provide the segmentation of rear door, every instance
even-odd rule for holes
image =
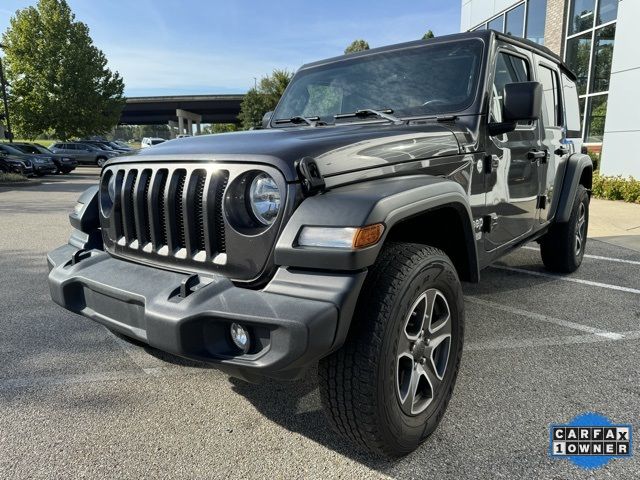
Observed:
[[[570,144],[566,140],[566,130],[564,126],[563,100],[561,90],[560,77],[557,67],[552,63],[539,59],[537,66],[538,81],[543,85],[543,94],[542,117],[540,121],[540,127],[542,135],[542,140],[548,155],[545,162],[540,165],[540,199],[539,222],[544,223],[551,219],[553,210],[551,206],[560,189],[553,187],[562,185],[562,180],[569,155],[573,152]]]
[[[492,165],[487,183],[486,210],[490,218],[491,226],[484,238],[486,251],[491,251],[515,241],[531,232],[537,222],[537,200],[540,186],[539,167],[538,163],[530,158],[531,152],[542,148],[538,122],[519,122],[515,130],[506,134],[489,137],[487,143],[487,153]],[[532,59],[529,53],[511,46],[496,51],[493,73],[489,122],[502,122],[504,90],[506,84],[533,81],[532,66]]]

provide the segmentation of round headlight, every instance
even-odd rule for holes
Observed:
[[[116,176],[112,174],[108,180],[107,189],[108,196],[112,203],[115,203],[116,195]]]
[[[101,210],[104,217],[109,217],[111,214],[113,206],[116,202],[116,183],[117,179],[111,170],[107,170],[104,174],[101,180],[100,187],[100,195],[99,197]]]
[[[271,225],[274,221],[279,213],[281,202],[280,193],[277,185],[274,179],[269,175],[265,173],[260,173],[255,177],[250,185],[248,198],[252,213],[257,220],[264,225]]]

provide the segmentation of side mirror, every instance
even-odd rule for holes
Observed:
[[[489,134],[492,136],[507,133],[514,130],[518,121],[531,121],[536,120],[540,117],[543,93],[542,86],[539,82],[520,82],[505,85],[503,97],[503,122],[489,122]]]
[[[273,111],[269,111],[265,113],[262,119],[262,128],[266,128],[268,127],[274,112]]]

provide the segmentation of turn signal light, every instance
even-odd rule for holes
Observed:
[[[355,234],[353,238],[353,242],[352,247],[355,249],[367,247],[376,244],[380,239],[384,231],[384,225],[379,223],[380,224],[375,224],[364,227],[357,228]]]

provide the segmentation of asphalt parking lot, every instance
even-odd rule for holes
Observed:
[[[119,340],[101,326],[65,311],[50,301],[46,278],[46,252],[67,241],[70,228],[66,217],[80,192],[97,180],[97,171],[82,167],[68,177],[48,177],[42,185],[15,190],[0,189],[0,478],[307,478],[608,478],[640,478],[639,458],[611,461],[604,469],[588,473],[567,462],[548,459],[548,424],[566,422],[581,412],[597,411],[620,423],[631,423],[639,432],[640,401],[640,253],[591,239],[580,271],[565,278],[545,273],[534,244],[509,256],[497,266],[484,271],[479,285],[466,285],[467,328],[462,366],[454,396],[439,429],[420,449],[402,460],[391,462],[367,456],[336,437],[324,421],[313,373],[303,382],[248,385],[201,365],[191,364]]]

